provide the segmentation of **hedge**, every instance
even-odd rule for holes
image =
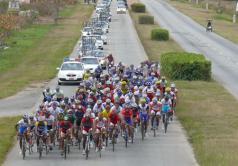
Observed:
[[[200,54],[181,52],[182,53],[173,52],[171,53],[166,53],[161,55],[161,70],[163,74],[172,79],[183,80],[203,80],[207,81],[211,79],[211,62],[207,60],[206,60],[204,56]]]
[[[151,32],[151,38],[152,40],[165,41],[169,40],[169,31],[165,29],[159,28],[155,29],[154,28]]]
[[[145,15],[140,15],[139,18],[139,24],[154,24],[154,17],[153,16]]]
[[[132,11],[135,12],[141,13],[145,13],[145,11],[146,9],[144,4],[140,3],[133,3],[131,6]]]

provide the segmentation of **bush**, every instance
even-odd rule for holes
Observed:
[[[142,15],[140,16],[139,17],[139,24],[154,24],[154,17],[152,16],[146,15]]]
[[[190,53],[180,52],[182,53],[173,52],[172,53],[168,53],[164,54],[161,55],[161,65],[163,74],[167,76],[172,79],[183,80],[210,80],[211,78],[211,62],[207,60],[206,60],[204,56],[200,54]]]
[[[144,13],[145,11],[145,5],[141,3],[133,3],[131,6],[131,8],[133,12]]]
[[[151,38],[152,40],[165,41],[169,40],[169,34],[168,30],[159,28],[155,29],[154,28],[151,32]]]

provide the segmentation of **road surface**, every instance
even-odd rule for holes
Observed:
[[[161,127],[158,132],[159,136],[155,137],[152,137],[150,132],[145,141],[141,141],[139,132],[136,135],[135,144],[129,144],[129,146],[126,150],[122,137],[116,147],[116,151],[113,153],[110,145],[102,154],[102,158],[99,158],[98,154],[91,151],[89,160],[86,161],[79,150],[75,146],[69,156],[69,159],[65,160],[60,156],[60,152],[56,148],[46,156],[44,155],[41,161],[39,161],[37,153],[35,153],[31,156],[27,155],[24,161],[19,153],[19,149],[17,145],[14,147],[8,155],[4,165],[7,166],[16,166],[14,165],[23,166],[43,166],[41,165],[54,166],[69,165],[74,166],[79,165],[96,166],[108,166],[112,165],[117,166],[127,165],[136,166],[152,166],[156,165],[163,166],[190,166],[197,165],[192,149],[186,138],[181,126],[179,122],[175,119],[169,126],[167,134],[164,134]],[[115,12],[115,2],[113,2],[112,9],[113,17],[109,37],[109,44],[106,51],[114,54],[117,62],[120,61],[127,64],[132,64],[138,65],[143,60],[147,58],[146,54],[140,42],[136,32],[133,26],[132,21],[128,14],[124,15],[117,15]],[[68,86],[61,86],[67,95],[71,95],[76,87]],[[54,87],[56,83],[54,79],[50,84]]]
[[[154,16],[156,21],[163,27],[168,29],[173,39],[181,45],[186,51],[200,53],[204,54],[208,59],[212,61],[212,71],[214,78],[224,85],[224,87],[230,91],[238,99],[238,88],[237,84],[238,78],[238,46],[214,33],[207,33],[204,27],[203,27],[171,6],[165,1],[161,0],[140,0],[145,4],[148,11]]]

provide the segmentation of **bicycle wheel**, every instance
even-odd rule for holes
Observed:
[[[144,130],[144,122],[142,122],[141,125],[141,132],[142,140],[144,140],[144,133],[145,135]]]
[[[64,140],[64,159],[68,158],[67,157],[67,144],[68,144],[65,138]]]
[[[85,156],[87,161],[89,153],[89,148],[90,144],[88,136],[87,137],[86,143],[85,150],[86,155]]]
[[[42,153],[43,149],[42,145],[43,147],[43,143],[41,138],[39,138],[39,143],[38,147],[39,155],[39,159],[43,158],[42,157]]]
[[[128,141],[128,133],[126,128],[125,137],[125,146],[127,149]]]
[[[131,142],[133,145],[134,141],[134,128],[132,128],[131,131]]]
[[[155,138],[156,136],[156,126],[157,128],[156,119],[157,121],[156,117],[154,117],[153,121],[152,125],[153,124],[152,130],[153,128],[153,134]]]
[[[165,133],[167,133],[168,121],[168,116],[166,114],[165,119],[164,127],[165,129]]]
[[[22,139],[22,151],[23,161],[25,158],[26,146],[26,142],[24,136]]]
[[[113,129],[112,136],[112,140],[113,152],[115,151],[115,133]]]

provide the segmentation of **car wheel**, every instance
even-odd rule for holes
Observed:
[[[58,81],[58,85],[62,85],[62,83]]]

